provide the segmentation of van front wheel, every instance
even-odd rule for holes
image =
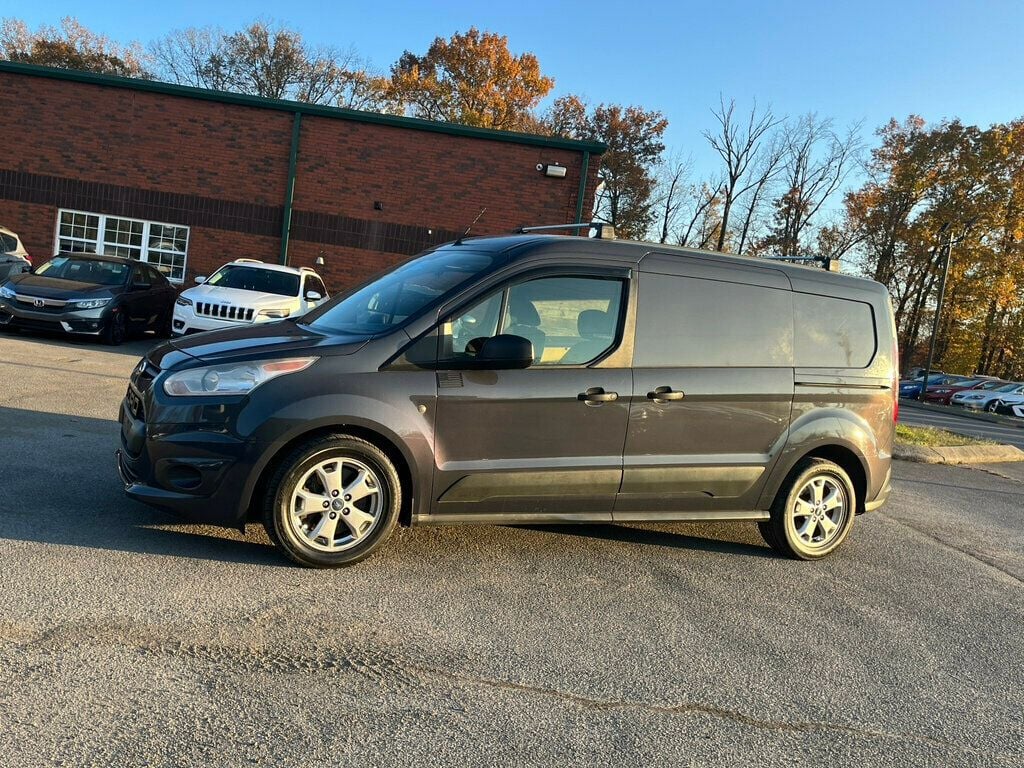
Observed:
[[[772,506],[770,520],[759,526],[766,542],[781,554],[795,559],[814,560],[827,556],[841,545],[851,530],[855,516],[856,500],[854,488],[848,474],[835,463],[819,458],[809,458],[799,463],[790,474]]]
[[[401,485],[396,469],[386,454],[369,442],[347,435],[334,434],[314,439],[296,448],[279,465],[270,481],[264,514],[264,525],[271,539],[291,559],[302,566],[324,568],[351,565],[365,558],[382,545],[392,532],[397,522],[401,505]]]

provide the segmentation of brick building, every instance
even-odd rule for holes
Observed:
[[[176,282],[185,282],[239,256],[310,267],[322,255],[321,272],[334,292],[434,243],[453,239],[476,219],[473,234],[504,233],[520,225],[581,221],[591,211],[601,144],[522,134],[202,90],[168,84],[0,62],[0,223],[18,232],[37,265],[59,249],[79,248],[127,255],[163,265]],[[548,165],[565,167],[565,177],[548,175]]]

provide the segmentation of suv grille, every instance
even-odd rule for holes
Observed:
[[[243,307],[205,302],[195,302],[195,312],[199,315],[221,319],[249,322],[253,320],[254,313],[254,309]]]

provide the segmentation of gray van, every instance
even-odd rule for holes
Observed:
[[[881,284],[815,268],[635,242],[530,234],[466,239],[434,248],[295,320],[184,337],[158,346],[134,370],[122,407],[118,467],[128,495],[195,520],[236,527],[259,518],[283,553],[304,566],[329,567],[355,563],[381,546],[396,525],[740,520],[756,522],[767,543],[785,556],[817,560],[841,546],[858,514],[879,508],[889,495],[897,377],[894,321],[888,295]]]

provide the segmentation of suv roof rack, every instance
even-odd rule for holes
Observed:
[[[556,231],[570,229],[574,230],[589,229],[595,229],[596,233],[593,239],[616,239],[615,231],[613,226],[607,223],[601,222],[591,222],[587,223],[580,223],[534,226],[521,226],[514,231],[515,234],[523,234],[535,232]]]
[[[265,263],[261,260],[249,258],[238,258],[234,260],[237,263],[255,263],[260,264]]]

